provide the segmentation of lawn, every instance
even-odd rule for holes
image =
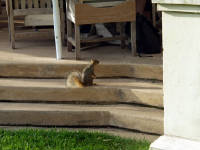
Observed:
[[[82,131],[78,131],[56,130],[49,130],[28,129],[18,130],[1,130],[0,128],[0,150],[148,150],[150,143],[146,141],[140,141],[128,139],[125,139],[118,137],[96,132],[94,133]]]

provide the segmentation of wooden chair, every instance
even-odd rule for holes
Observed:
[[[11,45],[14,50],[15,46],[15,39],[17,34],[15,32],[15,28],[14,17],[17,16],[25,16],[25,22],[24,26],[46,26],[53,25],[53,15],[52,0],[6,0],[6,5],[8,17],[9,33],[10,37]],[[63,7],[65,2],[64,1],[66,0],[59,0],[60,8],[61,20],[61,24],[62,38],[64,42],[65,32],[65,15]],[[27,38],[29,34],[26,32],[22,36]]]
[[[81,43],[96,42],[109,41],[119,39],[117,40],[121,40],[121,47],[123,47],[125,42],[124,34],[124,30],[122,27],[121,30],[120,36],[109,38],[104,38],[91,40],[83,39],[85,40],[80,39],[80,26],[83,25],[87,24],[106,23],[116,22],[120,23],[125,22],[131,22],[131,35],[132,51],[132,55],[135,56],[136,54],[136,4],[135,0],[109,0],[105,1],[95,0],[67,0],[66,6],[67,22],[67,39],[68,51],[72,51],[72,44],[75,48],[75,54],[76,59],[80,59],[80,47]],[[75,28],[75,36],[72,35],[72,23],[74,24]]]

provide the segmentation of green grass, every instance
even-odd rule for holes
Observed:
[[[140,141],[128,139],[125,139],[118,137],[96,132],[94,133],[82,131],[77,131],[55,130],[39,130],[35,129],[11,130],[1,130],[0,128],[0,150],[148,150],[149,146],[150,143],[146,141]]]

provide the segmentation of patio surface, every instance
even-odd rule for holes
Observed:
[[[68,52],[67,50],[67,46],[63,47],[63,59],[58,61],[56,59],[56,52],[55,45],[53,37],[51,37],[47,39],[41,37],[37,38],[24,39],[20,39],[16,41],[16,49],[12,50],[9,41],[7,28],[0,28],[0,63],[18,62],[21,63],[52,63],[71,64],[69,63],[78,64],[83,64],[85,63],[92,58],[94,58],[98,59],[103,63],[110,64],[108,63],[116,64],[120,63],[121,64],[129,64],[136,63],[158,65],[162,65],[162,59],[161,54],[151,55],[149,55],[154,57],[132,57],[131,54],[130,50],[128,48],[124,49],[121,49],[120,46],[111,46],[113,45],[101,46],[97,47],[88,49],[81,51],[82,60],[78,61],[77,62],[74,58],[75,55],[74,52]]]

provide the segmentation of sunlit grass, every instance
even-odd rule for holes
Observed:
[[[94,133],[82,131],[74,131],[58,130],[60,131],[54,130],[46,130],[28,129],[24,129],[22,130],[0,130],[0,150],[148,150],[150,143],[146,141],[142,141],[127,139],[125,139],[118,137],[96,132]]]

